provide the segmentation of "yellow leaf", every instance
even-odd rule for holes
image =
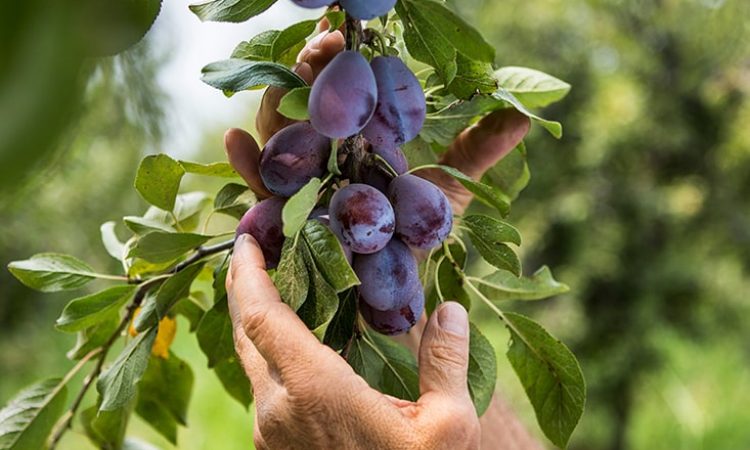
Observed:
[[[169,353],[169,348],[174,340],[176,332],[176,320],[169,317],[165,317],[159,322],[159,326],[157,334],[152,350],[152,355],[166,359]]]
[[[165,317],[159,322],[158,331],[152,349],[152,355],[165,359],[168,358],[169,349],[176,335],[176,320],[169,317]],[[141,312],[141,308],[139,306],[134,313],[128,330],[130,335],[134,337],[138,334],[133,325],[134,321]]]

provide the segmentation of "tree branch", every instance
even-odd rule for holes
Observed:
[[[60,424],[55,427],[55,431],[50,439],[48,449],[54,450],[67,430],[71,428],[73,419],[79,408],[86,394],[101,373],[109,351],[128,326],[148,293],[153,288],[160,285],[171,276],[183,270],[192,264],[208,256],[214,255],[231,249],[234,244],[234,239],[211,246],[200,247],[188,258],[175,266],[167,273],[140,282],[134,296],[117,328],[104,344],[90,353],[84,360],[87,360],[98,353],[97,364],[87,377],[82,387],[70,407],[61,420]]]

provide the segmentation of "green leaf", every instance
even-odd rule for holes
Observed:
[[[445,84],[450,83],[456,75],[457,69],[456,61],[457,51],[448,38],[444,36],[438,27],[432,25],[432,17],[413,2],[406,0],[401,0],[396,3],[395,9],[402,22],[404,29],[403,36],[405,44],[410,54],[417,60],[425,63],[433,67]]]
[[[221,362],[214,367],[214,371],[225,389],[230,395],[247,409],[253,400],[252,389],[248,378],[240,362],[235,355],[231,358]]]
[[[153,231],[162,231],[171,233],[175,233],[178,231],[173,227],[160,221],[144,217],[131,216],[127,216],[123,218],[126,227],[138,235],[144,235]]]
[[[468,381],[469,391],[477,412],[478,417],[483,415],[489,405],[494,393],[497,375],[497,364],[496,355],[494,349],[489,341],[472,322],[470,325],[470,339]]]
[[[205,262],[198,262],[189,266],[168,278],[159,288],[152,300],[144,304],[140,313],[134,321],[134,327],[138,332],[142,332],[151,327],[156,326],[161,319],[166,316],[172,307],[181,299],[188,297],[192,283],[202,270],[205,265]]]
[[[547,106],[564,98],[572,87],[567,83],[543,72],[528,68],[520,67],[504,67],[495,71],[494,75],[500,87],[505,89],[512,94],[524,105],[528,108],[537,108]]]
[[[485,261],[497,268],[508,271],[518,277],[521,275],[521,264],[519,259],[515,252],[507,245],[497,242],[490,242],[486,241],[471,232],[470,234],[471,239],[474,246]]]
[[[200,246],[212,238],[211,236],[202,235],[190,233],[170,233],[159,231],[152,231],[141,237],[129,252],[128,257],[137,257],[153,263],[164,263],[172,261],[182,256],[186,253]]]
[[[176,424],[187,425],[187,412],[194,382],[194,375],[189,365],[170,352],[167,358],[152,356],[148,367],[138,387],[138,402],[135,410],[143,419],[174,444],[176,443]]]
[[[201,212],[210,204],[211,200],[209,196],[203,192],[189,192],[177,196],[174,211],[174,216],[176,216],[180,226],[183,230],[194,229],[198,224]],[[169,224],[174,225],[173,218],[167,212],[156,210],[157,214],[161,214],[164,221]]]
[[[263,61],[250,61],[242,59],[229,59],[212,63],[203,68],[201,80],[211,86],[229,93],[266,86],[268,85],[288,89],[307,86],[305,81],[288,68],[278,63]]]
[[[196,331],[202,318],[206,311],[195,299],[194,301],[192,293],[190,298],[186,298],[179,301],[172,307],[172,312],[177,315],[181,315],[189,321],[190,325],[189,331],[194,332]]]
[[[33,256],[27,260],[11,262],[8,266],[9,271],[26,286],[44,292],[53,292],[76,289],[83,286],[93,279],[100,276],[87,264],[69,255],[50,253],[41,253]]]
[[[135,180],[135,188],[146,201],[159,208],[166,211],[171,211],[174,209],[176,197],[178,193],[181,180],[185,173],[183,166],[177,161],[165,154],[149,155],[142,160],[137,172]]]
[[[383,393],[406,400],[415,401],[419,398],[419,377],[415,359],[409,350],[385,337],[374,333],[367,333],[366,337],[358,339],[353,343],[348,359],[349,363],[355,371],[367,381],[369,385]]]
[[[437,156],[428,143],[420,137],[418,137],[403,145],[402,146],[402,150],[408,162],[408,167],[416,167],[424,165],[435,164],[438,162]]]
[[[519,278],[512,274],[506,271],[498,271],[485,277],[481,282],[480,290],[493,301],[518,300],[537,300],[546,298],[568,292],[568,286],[555,280],[552,275],[548,267],[544,266],[530,277],[523,277]]]
[[[236,22],[243,22],[265,11],[277,1],[275,0],[214,0],[199,4],[194,4],[189,6],[190,10],[203,21]]]
[[[496,92],[492,94],[492,97],[505,102],[511,105],[517,110],[539,124],[548,131],[553,136],[559,140],[562,136],[563,132],[562,125],[558,122],[545,119],[531,112],[509,91],[503,88],[499,88]]]
[[[452,176],[468,190],[475,195],[476,198],[493,207],[499,211],[502,216],[509,214],[510,206],[507,196],[494,186],[486,185],[471,178],[454,168],[447,166],[439,166],[442,170]]]
[[[469,215],[462,218],[462,223],[468,227],[473,234],[485,241],[489,243],[498,242],[508,242],[521,246],[521,236],[519,231],[510,224],[504,221],[483,215]]]
[[[494,185],[504,192],[511,200],[515,200],[522,190],[527,186],[531,176],[527,162],[526,150],[525,145],[522,141],[518,146],[485,173],[483,180],[486,184]]]
[[[132,298],[136,290],[136,285],[123,285],[109,288],[94,294],[73,300],[67,304],[63,311],[61,316],[57,319],[56,326],[59,330],[67,332],[75,332],[84,330],[93,326],[105,319],[113,315],[117,315],[119,310]]]
[[[544,433],[557,447],[565,448],[571,435],[582,416],[585,404],[586,388],[582,372],[574,356],[565,345],[553,337],[543,328],[531,319],[515,313],[505,313],[506,323],[511,333],[511,340],[507,356],[520,380],[534,408],[538,422]]]
[[[357,305],[358,295],[356,289],[350,289],[340,296],[339,306],[337,311],[327,328],[323,343],[335,350],[339,350],[343,349],[354,335],[354,326],[357,319]]]
[[[283,96],[280,102],[277,111],[284,116],[291,119],[300,121],[309,120],[308,104],[309,96],[311,91],[311,87],[302,87],[293,89]]]
[[[218,192],[214,201],[214,211],[223,214],[233,217],[240,220],[242,217],[257,200],[253,192],[246,186],[234,183],[229,183]]]
[[[492,265],[500,269],[507,270],[517,276],[521,275],[521,263],[515,252],[503,242],[513,242],[520,246],[520,233],[513,227],[507,223],[487,216],[475,215],[466,217],[463,222],[469,229],[469,235],[474,246],[483,258]]]
[[[302,232],[316,266],[328,283],[338,292],[342,292],[354,286],[359,285],[360,281],[349,264],[340,242],[328,227],[317,220],[308,220]]]
[[[287,201],[282,210],[283,232],[287,238],[293,237],[301,230],[314,207],[317,202],[318,197],[318,193],[322,185],[321,179],[313,178]]]
[[[214,200],[214,210],[221,210],[230,208],[236,205],[237,200],[244,194],[250,191],[248,187],[244,185],[235,183],[228,183],[218,192]]]
[[[449,246],[451,254],[461,267],[455,267],[447,258],[443,260],[437,268],[437,283],[433,288],[437,293],[436,288],[440,287],[440,293],[445,300],[450,300],[459,302],[468,311],[471,307],[471,300],[464,286],[463,270],[467,260],[467,256],[460,244],[454,243]],[[431,312],[435,308],[437,301],[426,309]]]
[[[474,95],[480,93],[493,93],[497,88],[497,82],[493,75],[493,68],[490,62],[479,61],[468,58],[459,52],[456,59],[457,69],[456,75],[448,86],[448,91],[457,97],[462,99],[469,98]]]
[[[126,431],[135,402],[131,401],[124,406],[112,411],[98,411],[98,404],[83,410],[79,416],[87,436],[101,449],[112,450],[122,449]]]
[[[120,241],[115,232],[116,222],[110,221],[101,225],[100,228],[101,240],[108,254],[119,261],[123,259],[125,254],[124,251],[124,244]]]
[[[346,14],[342,11],[328,11],[325,16],[329,23],[329,33],[339,29],[344,23],[346,19]]]
[[[457,72],[456,61],[457,52],[461,52],[470,59],[493,64],[495,56],[495,51],[493,46],[486,42],[479,32],[450,10],[442,2],[431,0],[399,0],[396,6],[396,10],[404,25],[404,38],[408,51],[414,58],[435,68],[446,85],[452,81]]]
[[[298,316],[319,340],[323,340],[328,326],[338,310],[339,299],[336,291],[326,280],[318,269],[316,268],[309,251],[305,247],[301,247],[303,250],[310,279],[308,294],[307,298],[300,308],[297,312]]]
[[[184,170],[188,173],[213,177],[222,178],[235,178],[239,176],[229,163],[223,162],[218,162],[207,164],[203,164],[185,161],[179,161]]]
[[[489,112],[505,107],[505,103],[500,103],[488,95],[476,95],[471,100],[453,102],[436,112],[427,114],[423,128],[420,132],[420,137],[429,143],[436,143],[445,147],[449,146],[462,131],[472,124],[480,117]]]
[[[210,310],[206,312],[201,321],[196,332],[196,336],[201,349],[208,359],[208,367],[212,368],[221,362],[230,358],[235,354],[233,338],[233,329],[228,310],[227,296],[222,294]]]
[[[61,384],[61,379],[47,379],[31,386],[18,393],[0,412],[0,450],[17,450],[40,449],[45,447],[45,442],[53,427],[64,410],[67,392],[67,388]]]
[[[310,277],[308,274],[303,251],[299,246],[304,244],[301,238],[290,238],[285,241],[280,261],[278,265],[274,280],[282,299],[292,310],[296,311],[300,308],[307,298],[309,287]]]
[[[245,59],[255,61],[272,61],[272,55],[271,51],[273,43],[280,33],[280,30],[267,30],[255,36],[248,41],[244,41],[236,46],[231,55],[231,59]]]
[[[272,61],[279,61],[283,54],[293,48],[301,42],[304,42],[307,37],[315,31],[317,20],[306,20],[290,26],[279,33],[274,40],[272,46],[271,51]]]
[[[122,407],[132,399],[136,392],[136,386],[146,369],[157,332],[157,328],[153,328],[147,332],[142,333],[130,341],[111,366],[102,373],[97,382],[97,389],[102,397],[102,402],[99,411],[111,411]]]
[[[99,322],[93,326],[77,333],[77,339],[76,344],[66,355],[69,359],[76,360],[82,358],[95,349],[105,344],[117,329],[120,321],[120,314],[114,314],[104,318]]]

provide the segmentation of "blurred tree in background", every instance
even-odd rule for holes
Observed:
[[[670,442],[670,433],[651,422],[652,432],[639,435],[633,431],[641,399],[658,405],[653,413],[670,416],[667,400],[647,391],[649,374],[663,368],[675,347],[663,345],[669,338],[704,343],[703,349],[726,345],[726,360],[738,349],[747,367],[748,351],[744,346],[750,334],[745,318],[750,310],[750,196],[750,3],[741,0],[543,1],[466,1],[459,7],[485,31],[498,50],[498,62],[538,68],[572,83],[572,95],[546,115],[565,120],[566,136],[559,144],[538,133],[527,142],[533,179],[512,212],[527,237],[525,267],[533,270],[544,260],[571,287],[570,302],[553,302],[552,308],[569,308],[549,314],[546,324],[563,331],[561,335],[581,361],[589,386],[589,402],[582,427],[576,434],[574,448],[748,448],[750,436],[746,430],[728,426],[734,413],[729,405],[708,429],[684,429]],[[708,352],[693,355],[700,369],[723,358]],[[734,383],[747,380],[748,370],[739,366]]]
[[[98,239],[100,224],[132,211],[143,209],[143,202],[132,188],[135,169],[145,152],[158,146],[161,138],[163,119],[162,103],[164,98],[155,82],[156,58],[147,42],[119,56],[100,60],[91,68],[84,101],[79,106],[81,119],[57,138],[63,143],[44,158],[48,159],[25,185],[0,198],[5,219],[0,222],[0,252],[4,266],[9,261],[26,257],[31,253],[51,251],[83,255],[98,267],[120,270],[116,262],[107,255]],[[47,296],[19,284],[5,268],[0,273],[0,332],[4,344],[18,337],[17,345],[0,345],[5,367],[14,367],[6,358],[19,357],[17,368],[27,365],[27,354],[52,330],[49,325],[59,313],[59,303],[53,300],[67,298],[63,295]],[[3,382],[0,391],[4,399],[20,386],[16,382]],[[45,355],[63,362],[65,349],[54,355]],[[34,377],[19,378],[17,382],[24,384]],[[35,127],[42,128],[47,124],[40,122]]]
[[[589,386],[589,403],[572,449],[719,449],[750,448],[750,414],[745,406],[750,399],[750,331],[746,317],[750,310],[750,39],[750,2],[743,0],[466,0],[451,2],[498,48],[498,65],[523,65],[549,72],[574,85],[569,98],[544,113],[547,117],[564,119],[566,135],[559,143],[536,131],[527,140],[532,181],[515,204],[512,218],[524,233],[524,266],[529,273],[543,261],[554,267],[557,277],[571,286],[571,293],[558,301],[517,307],[536,316],[573,349],[581,361]],[[159,59],[147,42],[115,58],[106,58],[87,68],[80,119],[60,135],[62,144],[19,193],[1,193],[0,254],[3,263],[49,249],[83,256],[98,268],[113,264],[96,238],[100,223],[142,210],[144,205],[131,186],[137,163],[146,151],[158,151],[163,125],[163,97],[154,81]],[[24,288],[4,270],[0,272],[0,404],[39,373],[62,373],[69,364],[62,355],[72,343],[50,327],[63,304]],[[224,408],[208,385],[198,380],[191,424],[216,437],[212,448],[246,448],[250,429],[242,414]],[[182,439],[183,449],[207,448],[205,439],[189,428],[190,440]],[[512,399],[522,389],[510,374],[500,388]],[[214,130],[211,149],[216,150],[219,130]],[[51,108],[63,100],[48,96]],[[500,329],[495,339],[507,338]],[[12,29],[0,27],[0,36]]]

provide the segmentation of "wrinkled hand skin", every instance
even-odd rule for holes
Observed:
[[[264,449],[478,449],[480,440],[480,426],[467,387],[468,351],[468,321],[466,312],[457,302],[446,302],[430,319],[425,329],[419,354],[420,370],[420,398],[415,402],[404,401],[379,393],[368,386],[338,354],[318,341],[290,308],[284,304],[265,270],[262,252],[251,235],[241,235],[236,242],[231,268],[227,277],[230,312],[234,327],[235,346],[253,386],[257,413],[254,437],[256,448]]]
[[[415,402],[400,400],[375,391],[335,352],[318,341],[290,308],[281,301],[278,292],[266,272],[262,253],[256,241],[249,235],[242,235],[237,240],[226,284],[234,330],[235,347],[253,386],[256,408],[255,444],[258,449],[470,449],[497,447],[500,441],[488,440],[483,435],[467,389],[468,347],[468,319],[464,308],[453,302],[443,303],[429,319],[425,317],[402,341],[418,354],[420,371],[420,398]],[[439,162],[453,167],[476,179],[514,148],[529,131],[529,119],[513,109],[492,113],[461,134]],[[260,147],[250,134],[240,129],[229,129],[224,138],[229,161],[260,199],[270,195],[259,179]],[[344,46],[344,36],[338,31],[331,33],[324,31],[309,43],[299,56],[294,71],[309,83]],[[275,110],[286,91],[270,87],[264,96],[255,126],[263,143],[291,122]],[[438,170],[425,170],[417,174],[434,182],[446,193],[456,214],[462,214],[473,196],[451,177]],[[329,28],[323,20],[320,30]],[[533,448],[521,445],[513,448]]]

